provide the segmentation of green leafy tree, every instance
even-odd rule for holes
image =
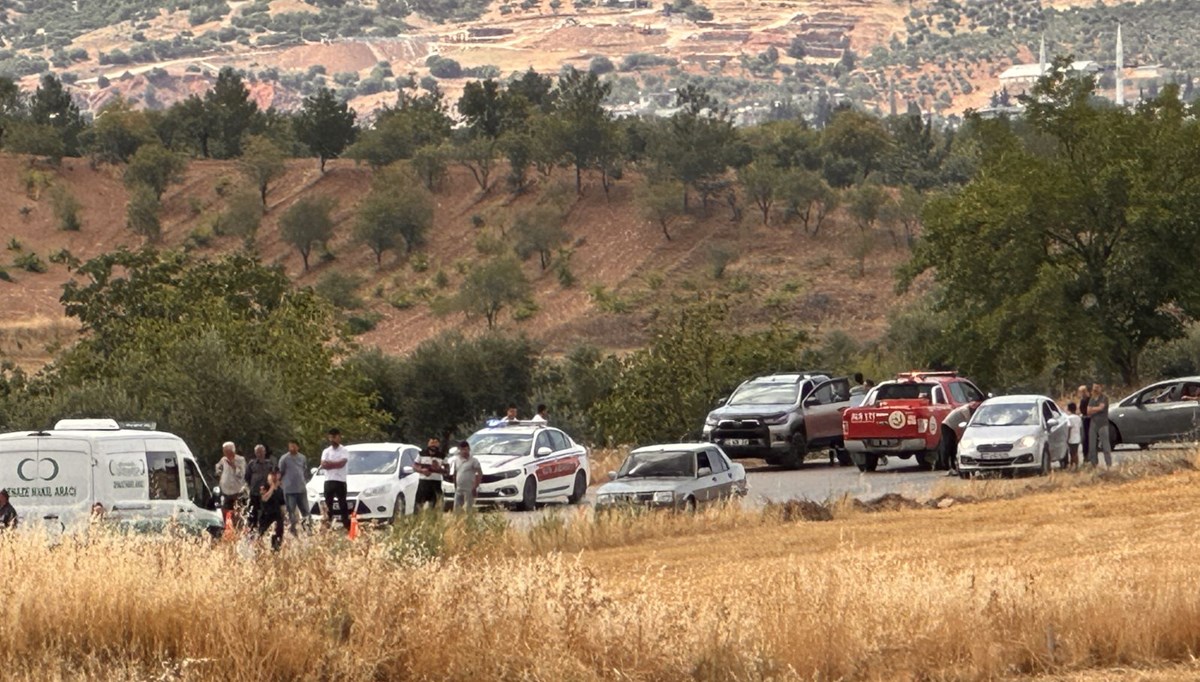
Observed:
[[[319,159],[320,169],[323,174],[327,159],[337,158],[354,141],[357,131],[355,123],[357,114],[343,101],[339,101],[330,89],[322,87],[313,95],[305,99],[295,123],[297,138]]]
[[[34,123],[27,120],[13,120],[6,124],[4,141],[6,150],[12,153],[25,154],[44,157],[57,165],[67,153],[67,148],[62,131],[58,127]]]
[[[549,266],[554,250],[564,244],[569,239],[563,224],[564,217],[559,209],[549,205],[538,205],[520,213],[513,224],[513,234],[515,238],[514,248],[518,256],[523,259],[535,254],[539,257],[540,266],[543,271]]]
[[[132,156],[124,171],[123,178],[127,188],[133,189],[139,186],[145,186],[151,188],[158,200],[162,195],[170,184],[179,182],[186,167],[186,160],[180,155],[167,149],[158,143],[142,144]]]
[[[27,114],[27,104],[26,99],[19,85],[11,78],[4,76],[0,76],[0,146],[7,146],[6,134],[12,122],[24,119]]]
[[[332,236],[335,225],[332,215],[337,203],[332,197],[318,196],[303,196],[285,211],[280,220],[281,235],[285,242],[297,249],[301,255],[305,272],[309,270],[309,257],[315,243],[326,244]]]
[[[486,193],[490,187],[490,178],[497,160],[498,143],[494,140],[486,137],[475,137],[461,141],[453,147],[453,154],[456,162],[470,171],[481,191]]]
[[[737,333],[728,322],[728,310],[719,303],[702,302],[690,305],[661,321],[650,336],[651,344],[624,357],[611,393],[594,408],[595,419],[612,442],[624,444],[678,441],[696,437],[699,433],[705,416],[719,396],[726,395],[749,375],[795,367],[804,341],[801,333],[781,327],[757,333]]]
[[[864,180],[883,165],[887,155],[893,144],[890,134],[879,119],[869,114],[852,109],[839,109],[833,117],[832,121],[823,133],[823,144],[826,154],[834,161],[841,160],[852,164],[852,171],[859,180]]]
[[[382,253],[403,244],[407,253],[424,243],[425,235],[432,224],[433,216],[433,202],[431,196],[408,174],[398,170],[377,175],[370,192],[359,207],[354,233],[357,240],[368,247],[376,255],[377,265],[382,264]]]
[[[59,79],[50,73],[42,76],[38,87],[28,101],[29,121],[35,125],[48,127],[58,132],[61,137],[65,156],[78,156],[80,151],[80,135],[86,127],[82,114],[70,94]]]
[[[269,139],[263,136],[251,135],[244,141],[242,154],[238,162],[240,171],[259,193],[264,211],[267,210],[267,197],[270,183],[283,175],[286,171],[285,155],[281,149]]]
[[[158,141],[154,129],[145,113],[133,109],[129,102],[121,97],[117,97],[103,107],[97,115],[93,125],[84,132],[84,143],[87,150],[97,162],[111,164],[126,163],[142,145]]]
[[[417,149],[427,146],[438,146],[449,138],[452,122],[446,111],[443,95],[439,91],[416,96],[402,90],[396,107],[386,107],[377,113],[374,127],[361,133],[356,142],[347,149],[346,156],[368,164],[375,168],[385,167],[399,160],[411,158]]]
[[[600,167],[598,161],[614,130],[611,121],[611,116],[602,105],[611,91],[611,83],[601,82],[595,73],[579,71],[571,67],[558,78],[558,97],[554,113],[560,124],[556,129],[558,133],[558,146],[564,159],[574,167],[577,193],[582,193],[582,174],[584,170]]]
[[[773,164],[770,159],[759,159],[738,170],[738,178],[745,194],[755,203],[762,215],[763,225],[768,225],[772,208],[775,204],[787,191],[790,179],[790,172]]]
[[[462,96],[457,103],[457,107],[473,134],[495,140],[504,132],[509,114],[507,98],[501,86],[493,78],[480,81],[472,81],[465,84]]]
[[[241,76],[229,66],[219,72],[216,83],[205,95],[203,113],[209,134],[205,146],[213,157],[221,159],[235,158],[241,155],[243,138],[258,121],[261,114]]]
[[[447,158],[449,151],[443,146],[426,145],[415,150],[410,162],[411,168],[427,190],[433,193],[447,175]]]
[[[799,217],[804,232],[814,237],[818,235],[827,217],[838,208],[841,202],[840,194],[826,183],[824,179],[815,171],[794,171],[790,176],[784,191],[789,204],[789,210]]]
[[[1024,101],[1030,134],[1021,137],[1013,125],[1002,121],[979,122],[982,165],[978,176],[958,193],[933,199],[927,208],[924,234],[902,284],[930,269],[940,285],[938,307],[951,317],[947,330],[959,364],[982,381],[1017,382],[1051,371],[1064,379],[1084,373],[1113,371],[1128,385],[1138,384],[1140,355],[1150,344],[1180,337],[1200,311],[1200,291],[1191,283],[1200,249],[1200,126],[1170,86],[1134,111],[1094,105],[1092,79],[1068,76],[1068,63],[1057,59],[1049,75],[1043,78]]]
[[[161,204],[159,198],[151,187],[144,185],[138,185],[131,192],[127,207],[127,216],[126,225],[133,232],[145,238],[150,242],[158,242],[161,237],[162,228],[160,217]]]
[[[681,108],[665,124],[655,137],[652,156],[659,166],[683,184],[682,202],[686,211],[689,202],[688,189],[695,189],[701,194],[707,207],[708,192],[704,189],[716,179],[725,174],[729,167],[743,165],[738,156],[744,151],[739,144],[738,134],[726,110],[719,108],[714,98],[704,88],[688,85],[680,89],[677,95],[677,105]]]
[[[489,330],[494,328],[500,313],[503,309],[527,300],[531,292],[531,287],[521,267],[520,262],[510,255],[503,255],[485,261],[468,271],[454,301],[454,308],[469,315],[481,315],[486,319]]]
[[[862,233],[871,232],[892,199],[887,191],[876,183],[866,183],[847,191],[846,210]]]
[[[309,289],[296,289],[280,269],[266,267],[246,255],[234,254],[215,260],[195,260],[181,253],[120,250],[84,263],[64,289],[63,300],[68,315],[79,320],[84,330],[79,342],[63,353],[47,371],[37,393],[26,395],[28,423],[47,424],[60,417],[110,415],[118,418],[155,420],[161,428],[179,434],[206,464],[215,463],[222,442],[283,444],[289,437],[299,437],[306,447],[317,447],[325,430],[336,425],[350,438],[376,437],[376,425],[386,418],[372,409],[370,397],[357,390],[363,379],[343,362],[348,347],[331,308]]]
[[[635,199],[642,215],[659,226],[666,239],[671,241],[670,226],[680,217],[686,214],[681,197],[683,192],[682,183],[675,181],[647,181],[636,190]]]

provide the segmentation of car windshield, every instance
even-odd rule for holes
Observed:
[[[971,426],[1020,426],[1037,425],[1039,422],[1037,406],[1031,403],[1019,403],[1017,404],[1000,404],[984,405],[979,408],[971,422]]]
[[[694,464],[695,460],[693,452],[663,451],[632,453],[625,461],[618,475],[619,478],[676,477],[695,477]]]
[[[751,383],[743,386],[736,391],[729,400],[729,405],[752,405],[791,404],[795,402],[797,396],[798,384],[786,383]]]
[[[480,432],[468,438],[472,453],[476,455],[489,455],[522,456],[530,454],[533,438],[533,434],[494,433]]]
[[[884,384],[877,387],[874,399],[875,402],[894,400],[911,400],[920,399],[931,400],[934,384],[906,382],[902,383]]]
[[[398,451],[372,451],[352,450],[349,454],[347,469],[347,475],[379,475],[396,473],[398,459]]]

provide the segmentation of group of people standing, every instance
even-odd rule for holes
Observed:
[[[290,439],[287,452],[276,462],[269,457],[265,445],[255,445],[253,459],[247,462],[233,442],[224,442],[222,456],[215,468],[221,498],[221,508],[236,526],[242,524],[242,511],[246,510],[248,525],[261,536],[272,530],[272,547],[278,550],[282,543],[286,515],[292,535],[296,535],[301,524],[311,528],[311,509],[306,487],[311,477],[306,458],[301,452],[298,441]],[[342,444],[340,431],[335,428],[328,432],[329,445],[322,453],[319,467],[325,471],[324,492],[327,525],[331,524],[335,500],[344,529],[350,528],[350,512],[347,502],[346,466],[348,462],[348,452]]]
[[[1081,384],[1077,391],[1078,404],[1070,401],[1067,406],[1069,429],[1069,465],[1074,468],[1080,466],[1080,451],[1082,445],[1084,462],[1093,466],[1099,466],[1099,451],[1103,449],[1106,468],[1112,466],[1112,448],[1108,413],[1109,407],[1109,400],[1101,383],[1094,383],[1090,386]]]
[[[292,535],[297,535],[299,527],[311,528],[312,518],[307,486],[311,477],[306,458],[296,440],[289,440],[287,452],[276,462],[269,457],[266,447],[261,444],[255,446],[253,459],[247,462],[233,442],[223,443],[222,456],[215,468],[221,498],[221,508],[235,525],[241,525],[244,511],[248,525],[262,537],[272,530],[272,548],[278,550],[282,544],[286,518]],[[438,437],[432,437],[413,465],[419,477],[415,503],[418,509],[429,508],[442,511],[442,479],[452,480],[455,486],[454,511],[462,511],[474,508],[475,495],[482,478],[480,462],[471,455],[469,441],[459,442],[453,468],[449,464]],[[327,432],[329,445],[322,452],[318,467],[324,471],[325,525],[331,527],[335,510],[344,528],[349,530],[351,513],[347,492],[347,467],[350,452],[343,446],[340,430],[334,428]]]

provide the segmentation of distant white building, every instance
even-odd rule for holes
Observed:
[[[1032,86],[1035,82],[1049,71],[1050,64],[1046,63],[1036,64],[1019,64],[1011,66],[1000,74],[999,78],[1001,86],[1016,91]],[[1069,68],[1069,73],[1077,76],[1095,75],[1103,70],[1102,66],[1097,62],[1089,60],[1080,60],[1072,62]]]

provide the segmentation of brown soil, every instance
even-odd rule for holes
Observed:
[[[680,295],[695,295],[696,291],[729,292],[738,303],[739,321],[756,326],[778,321],[818,333],[842,327],[865,339],[882,333],[888,309],[897,303],[891,272],[907,255],[883,233],[861,279],[844,235],[852,235],[836,221],[815,239],[790,226],[763,227],[749,209],[740,223],[730,222],[727,207],[714,205],[708,216],[696,215],[673,227],[669,242],[656,226],[641,218],[632,200],[634,177],[617,185],[607,199],[597,181],[590,179],[568,215],[570,268],[578,283],[564,289],[553,271],[542,272],[535,258],[525,264],[539,312],[521,323],[502,316],[500,327],[541,341],[550,352],[561,352],[584,340],[611,349],[629,349],[643,343],[648,312]],[[258,234],[257,247],[265,262],[281,265],[299,285],[312,285],[332,269],[358,275],[366,281],[360,290],[369,308],[383,316],[377,328],[360,339],[391,352],[402,352],[445,330],[481,333],[485,322],[455,314],[436,316],[424,302],[400,311],[387,302],[388,296],[426,286],[437,296],[451,296],[463,279],[459,271],[477,261],[475,215],[485,219],[484,230],[507,229],[516,213],[552,185],[564,182],[573,190],[572,177],[565,172],[515,201],[496,186],[483,196],[467,170],[455,167],[436,196],[435,222],[424,250],[429,269],[418,274],[402,253],[385,253],[381,267],[369,250],[350,239],[355,206],[370,188],[371,172],[346,161],[332,161],[322,176],[314,160],[295,160],[269,193],[269,211]],[[123,246],[138,247],[142,240],[125,229],[126,192],[116,168],[91,169],[85,160],[69,159],[54,174],[82,203],[83,230],[73,233],[58,231],[47,191],[37,200],[26,195],[22,180],[30,161],[0,154],[0,215],[7,216],[4,243],[13,239],[45,259],[62,249],[83,260]],[[59,295],[70,274],[62,264],[52,264],[45,275],[23,272],[9,265],[16,254],[8,252],[0,262],[17,282],[0,282],[0,326],[10,330],[8,337],[25,328],[21,350],[0,334],[0,350],[31,367],[47,360],[49,335],[39,344],[37,329],[62,329]],[[181,182],[164,195],[164,247],[179,248],[207,214],[223,210],[224,200],[214,189],[223,176],[239,183],[237,167],[229,162],[193,161]],[[322,264],[314,253],[311,272],[304,273],[299,255],[279,238],[277,219],[303,192],[330,195],[338,200],[336,235],[329,246],[336,259]],[[633,311],[623,314],[600,311],[589,292],[599,286],[632,303]],[[740,254],[721,280],[712,279],[711,252],[716,245]],[[239,237],[222,237],[198,253],[206,255],[239,248]],[[449,275],[449,286],[439,291],[432,281],[439,269]]]

